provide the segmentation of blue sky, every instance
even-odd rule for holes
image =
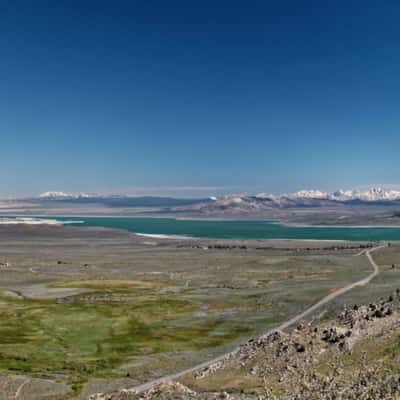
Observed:
[[[286,192],[304,188],[336,189],[364,185],[400,183],[400,111],[400,3],[396,1],[235,1],[73,1],[17,1],[0,1],[0,196],[36,194],[46,190],[144,193],[192,196],[238,191]]]

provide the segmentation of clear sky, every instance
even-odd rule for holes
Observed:
[[[260,192],[284,192],[305,188],[335,189],[374,184],[398,184],[400,178],[400,1],[247,0],[211,1],[163,0],[97,1],[5,1],[0,2],[0,196],[36,194],[46,190],[164,194],[191,196],[237,191]]]

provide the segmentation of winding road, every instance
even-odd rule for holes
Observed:
[[[343,294],[357,287],[366,285],[379,274],[380,271],[378,266],[372,257],[371,253],[388,246],[385,244],[374,247],[368,250],[364,250],[355,256],[360,256],[365,254],[369,262],[373,268],[373,272],[366,277],[360,280],[350,284],[328,295],[301,313],[295,316],[289,320],[265,333],[263,336],[267,336],[277,331],[282,331],[288,328],[311,314],[317,309],[327,304]],[[218,362],[223,360],[236,352],[237,348],[231,352],[221,355],[213,359],[184,370],[174,374],[168,375],[146,383],[130,388],[130,390],[138,392],[146,391],[161,383],[163,383],[175,380],[185,375],[210,366]]]

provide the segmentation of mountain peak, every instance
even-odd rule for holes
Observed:
[[[354,189],[350,190],[346,190],[340,189],[332,192],[328,192],[317,190],[303,190],[287,195],[280,196],[296,199],[323,199],[335,201],[349,201],[353,200],[370,201],[391,201],[400,200],[400,191],[385,189],[381,187],[373,187],[363,190]]]
[[[82,198],[86,198],[91,197],[93,196],[85,193],[74,194],[68,193],[61,191],[48,191],[39,195],[39,198],[44,199],[67,199]]]
[[[308,190],[302,190],[292,193],[279,195],[275,195],[266,193],[260,193],[256,195],[240,194],[227,195],[216,199],[210,204],[205,206],[206,209],[224,211],[247,212],[259,212],[263,210],[274,208],[317,207],[323,207],[328,205],[343,204],[353,201],[363,202],[367,204],[372,203],[400,201],[400,191],[385,189],[381,187],[372,187],[365,190],[356,190],[358,189],[346,190],[340,189],[332,192],[328,192],[314,189]]]

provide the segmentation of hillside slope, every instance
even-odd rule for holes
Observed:
[[[395,292],[367,305],[353,305],[350,309],[345,308],[335,320],[316,324],[312,322],[301,324],[289,334],[278,332],[251,340],[241,347],[236,355],[182,379],[180,383],[171,382],[162,384],[144,393],[136,393],[132,390],[125,390],[105,395],[93,395],[90,400],[132,400],[179,399],[214,400],[218,399],[237,400],[315,400],[400,399],[400,339],[400,289]]]

